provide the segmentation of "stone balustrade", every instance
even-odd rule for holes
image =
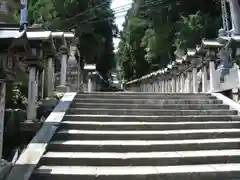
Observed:
[[[186,54],[180,57],[176,55],[176,59],[164,68],[146,75],[138,79],[133,80],[125,83],[124,85],[126,90],[130,91],[145,92],[160,92],[164,93],[179,92],[183,93],[214,92],[220,92],[228,90],[236,89],[240,86],[239,75],[239,69],[238,65],[233,61],[236,59],[231,59],[233,56],[232,52],[236,46],[237,42],[239,42],[240,38],[234,36],[230,38],[223,36],[215,40],[202,40],[202,45],[197,45],[195,49],[188,49]],[[235,53],[233,57],[237,58]],[[226,46],[230,44],[230,46]]]

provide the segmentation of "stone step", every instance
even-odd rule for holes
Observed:
[[[91,96],[95,95],[96,96],[112,96],[129,95],[127,96],[132,95],[136,96],[147,95],[156,95],[173,96],[211,96],[211,94],[209,93],[180,93],[182,92],[174,93],[169,93],[171,92],[167,93],[153,92],[128,92],[124,91],[126,92],[90,92],[78,93],[77,96],[83,96],[81,95]]]
[[[68,114],[92,114],[99,115],[97,114],[114,115],[158,115],[165,116],[167,115],[172,116],[191,115],[237,115],[238,113],[237,111],[231,110],[185,110],[181,110],[161,109],[156,110],[158,111],[151,109],[112,109],[94,108],[90,108],[92,109],[86,108],[71,108],[68,110]]]
[[[123,94],[117,93],[119,94],[79,94],[74,98],[87,99],[94,99],[98,98],[109,99],[203,99],[216,99],[216,97],[212,96],[209,94],[194,94],[190,95],[186,94],[150,94]]]
[[[80,180],[78,179],[91,180],[139,180],[147,179],[152,180],[170,180],[174,179],[179,180],[189,180],[187,179],[196,180],[229,180],[234,178],[236,179],[240,177],[240,164],[238,163],[232,164],[215,164],[193,165],[188,165],[166,166],[119,166],[121,167],[92,166],[42,166],[37,169],[32,176],[31,180],[40,180],[44,179],[53,180]]]
[[[125,103],[132,104],[222,104],[222,101],[217,99],[202,99],[204,98],[196,99],[102,99],[104,98],[89,99],[75,98],[73,102],[74,103],[79,103],[77,102],[86,103],[114,103],[127,104]]]
[[[149,92],[93,92],[89,93],[79,93],[76,95],[77,97],[84,96],[94,96],[98,97],[111,96],[166,96],[170,97],[175,96],[188,96],[192,97],[193,96],[198,97],[196,96],[202,97],[206,97],[213,96],[209,93],[167,93]]]
[[[203,139],[226,138],[235,138],[240,137],[240,129],[196,129],[194,130],[174,130],[152,131],[108,131],[86,130],[60,130],[54,135],[53,140],[173,140],[196,139]]]
[[[193,165],[206,164],[229,163],[240,163],[240,150],[232,149],[226,150],[215,150],[189,151],[163,152],[143,152],[121,153],[116,153],[108,152],[104,153],[92,152],[49,152],[44,155],[40,161],[40,165],[57,166],[144,166],[148,165],[153,166],[179,165]]]
[[[128,122],[124,121],[120,122],[110,121],[63,121],[61,124],[61,129],[74,129],[95,130],[119,130],[117,131],[124,130],[169,130],[190,129],[224,129],[240,127],[240,121],[213,121],[185,122],[150,122]]]
[[[186,110],[190,109],[195,110],[199,110],[208,109],[206,110],[215,109],[221,109],[226,110],[224,109],[229,109],[229,107],[228,105],[218,104],[158,104],[125,104],[107,103],[87,103],[76,102],[78,103],[74,103],[70,106],[73,108],[95,108],[114,109],[125,109],[123,108],[130,109],[172,109]]]
[[[80,140],[58,141],[51,141],[47,147],[47,151],[68,152],[147,152],[162,151],[160,152],[167,151],[185,151],[208,150],[213,150],[220,149],[218,150],[231,149],[240,149],[240,138],[222,138],[220,139],[206,139],[170,140],[129,140]]]
[[[203,122],[208,121],[239,121],[240,117],[235,115],[234,116],[224,115],[217,115],[215,116],[211,115],[199,116],[201,115],[195,116],[173,116],[150,116],[130,115],[94,115],[84,114],[80,114],[78,115],[65,115],[63,121],[110,121],[115,122],[119,121],[124,122],[134,121],[153,122],[183,122],[181,121],[190,122],[188,121],[193,122],[199,121]]]

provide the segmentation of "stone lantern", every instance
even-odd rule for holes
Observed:
[[[1,24],[0,27],[0,158],[1,160],[2,152],[2,147],[4,120],[5,103],[6,87],[6,83],[10,83],[14,81],[16,77],[16,70],[19,59],[21,57],[25,55],[27,51],[26,34],[24,31],[20,32],[18,26],[6,24]]]
[[[39,96],[39,92],[41,92],[41,97],[43,97],[44,78],[45,58],[44,53],[44,49],[50,49],[50,51],[53,47],[52,46],[51,31],[47,31],[42,28],[38,27],[34,28],[33,27],[28,29],[27,33],[27,37],[29,41],[29,47],[30,51],[29,54],[25,57],[24,62],[27,65],[29,73],[28,95],[28,120],[35,120],[36,118],[36,103]],[[40,82],[39,80],[41,76],[41,83]],[[42,88],[39,88],[40,83]]]
[[[93,75],[96,70],[96,65],[94,64],[85,64],[84,67],[84,71],[87,73],[88,77],[88,92],[92,92],[93,90],[94,85],[95,87],[95,82],[93,80]]]

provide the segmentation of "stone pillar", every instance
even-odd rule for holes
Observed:
[[[215,62],[211,60],[210,62],[209,60],[209,66],[210,80],[210,92],[213,92],[214,90],[214,86],[215,72]]]
[[[43,69],[41,73],[41,99],[45,98],[44,97],[44,92],[45,78],[45,70]]]
[[[153,85],[153,92],[157,92],[156,82],[155,82],[151,85]]]
[[[170,92],[169,91],[169,82],[167,78],[166,83],[166,93]]]
[[[31,65],[29,71],[29,75],[28,92],[28,100],[27,115],[27,119],[30,120],[35,120],[36,118],[36,101],[37,91],[36,84],[37,86],[36,79],[36,67],[32,66]]]
[[[3,142],[4,126],[4,122],[5,106],[6,90],[6,83],[4,82],[0,82],[0,122],[1,120],[0,129],[0,159],[2,159],[3,147]]]
[[[185,93],[188,93],[189,88],[188,87],[189,83],[188,82],[188,72],[184,72],[186,73],[185,76]]]
[[[68,52],[67,48],[63,47],[62,48],[61,46],[60,51],[62,55],[61,62],[61,67],[60,82],[60,86],[58,87],[58,91],[63,92],[68,92],[69,90],[69,89],[66,84],[67,72],[67,64]]]
[[[61,86],[65,86],[66,85],[66,81],[67,69],[67,55],[65,54],[62,55],[61,64],[61,69],[60,84]]]
[[[197,78],[198,80],[197,75],[197,68],[194,66],[192,70],[192,81],[193,93],[197,93],[198,91],[198,83]]]
[[[168,90],[168,80],[165,80],[165,91],[167,94]]]
[[[92,82],[91,73],[89,71],[88,76],[88,91],[89,93],[92,92]]]
[[[190,77],[191,73],[187,71],[186,74],[186,93],[190,93]]]
[[[54,85],[54,71],[53,60],[50,56],[48,59],[47,74],[47,84],[46,82],[47,87],[46,88],[47,96],[50,97],[53,95]]]
[[[192,86],[192,82],[193,78],[191,70],[189,70],[188,73],[188,93],[192,93],[193,92],[192,89],[193,89]]]
[[[179,74],[178,73],[177,80],[177,92],[179,93],[181,89],[181,83]]]
[[[172,92],[171,91],[171,81],[172,80],[168,79],[168,93]]]
[[[152,92],[155,92],[155,84],[156,83],[152,82]]]
[[[179,90],[179,86],[178,76],[178,74],[175,78],[176,84],[176,91],[178,94]]]
[[[175,75],[172,79],[172,92],[175,93],[176,91],[176,86]]]
[[[169,89],[168,87],[168,93],[172,92],[172,88],[171,84],[172,86],[171,79],[169,79],[168,82]]]
[[[155,85],[156,87],[156,92],[160,92],[159,82],[157,78]]]
[[[164,93],[164,92],[165,88],[164,90],[165,86],[165,82],[163,78],[161,83],[162,87],[162,93]]]
[[[162,93],[164,93],[165,89],[165,81],[166,80],[162,79]]]
[[[162,91],[161,79],[159,79],[158,82],[158,87],[160,94]]]
[[[36,87],[35,91],[37,91],[35,93],[35,97],[37,101],[39,94],[39,73],[40,71],[37,67],[36,69],[36,74],[35,87],[36,85],[35,89]]]
[[[208,91],[207,88],[207,69],[205,63],[204,66],[202,68],[202,92],[207,92]]]
[[[150,86],[149,91],[152,92],[153,92],[153,84],[154,83],[150,82]],[[150,79],[150,81],[151,81],[151,80]]]
[[[184,94],[185,90],[185,82],[184,73],[182,73],[180,74],[181,82],[181,92],[183,92]]]

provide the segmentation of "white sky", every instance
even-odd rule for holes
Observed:
[[[124,15],[126,15],[126,12],[122,12],[124,13],[118,13],[114,16],[116,16],[116,23],[120,31],[121,29],[122,31],[122,25],[125,19]],[[112,0],[112,9],[117,8],[117,7],[126,5],[132,2],[132,0]],[[119,39],[114,39],[114,43],[115,49],[117,48],[119,41]],[[122,11],[119,9],[115,10],[118,11]],[[130,4],[129,7],[130,9]]]

